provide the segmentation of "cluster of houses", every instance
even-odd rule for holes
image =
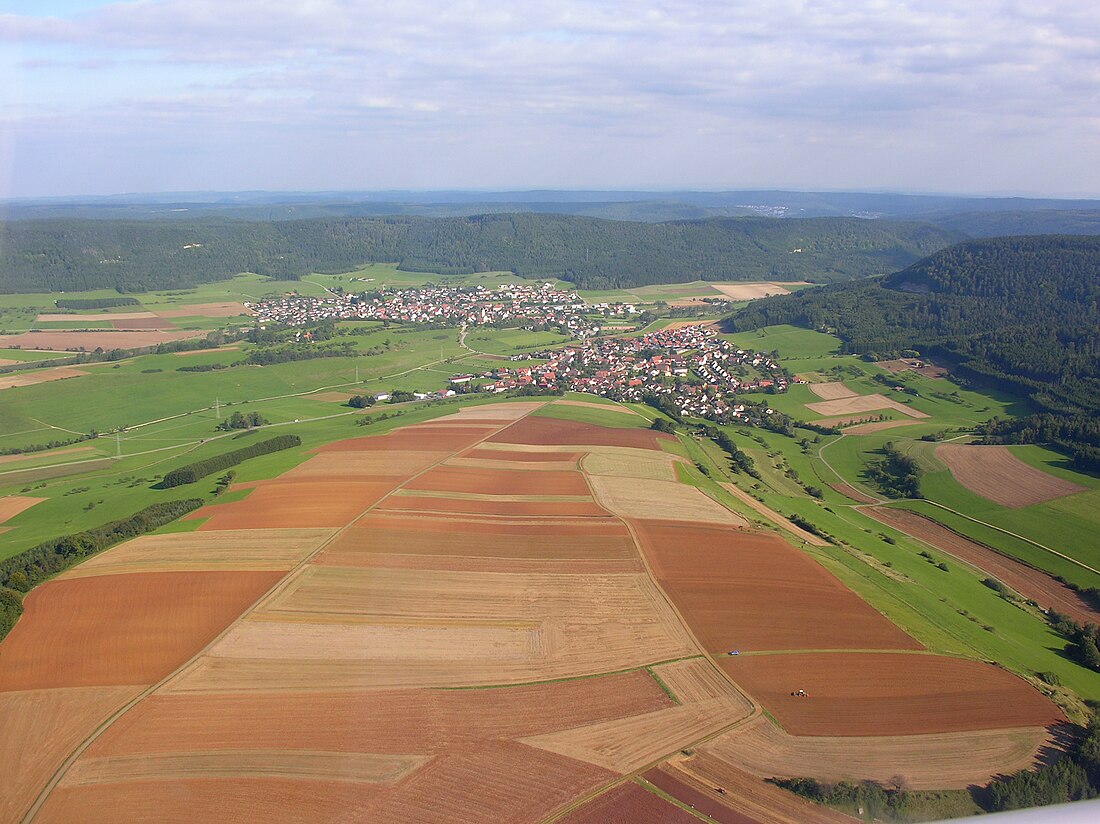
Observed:
[[[785,392],[791,379],[777,361],[767,355],[744,350],[719,337],[713,329],[702,326],[687,326],[650,333],[639,337],[599,337],[560,349],[513,356],[512,362],[539,361],[525,366],[502,366],[479,375],[467,374],[451,376],[451,383],[457,386],[478,384],[480,391],[497,393],[529,386],[546,390],[562,389],[593,394],[618,401],[637,402],[648,396],[666,397],[682,414],[718,421],[744,417],[751,411],[736,399],[738,393],[766,391]]]
[[[464,287],[428,286],[399,290],[386,290],[357,294],[334,292],[324,298],[290,295],[246,305],[253,311],[259,323],[278,323],[294,327],[330,320],[378,320],[470,326],[512,324],[533,328],[552,328],[581,340],[602,328],[593,316],[619,317],[637,314],[636,306],[623,303],[601,303],[590,306],[574,292],[563,291],[548,283],[538,285],[503,285],[494,290],[481,286]]]

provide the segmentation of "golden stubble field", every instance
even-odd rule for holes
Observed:
[[[881,643],[911,650],[913,642],[855,599],[849,619],[868,628],[841,632],[813,612],[823,586],[835,602],[855,598],[792,547],[746,532],[747,523],[698,489],[676,481],[676,458],[660,448],[664,435],[530,416],[542,403],[485,405],[391,433],[330,444],[279,478],[243,485],[244,498],[197,511],[198,531],[139,538],[97,556],[34,592],[23,620],[0,648],[0,821],[81,822],[169,821],[538,821],[564,812],[587,820],[582,800],[621,797],[630,809],[648,806],[620,782],[641,772],[687,802],[753,810],[754,821],[814,820],[826,814],[759,781],[785,759],[812,774],[877,778],[909,768],[916,781],[953,786],[997,768],[1023,765],[1047,739],[1047,730],[985,718],[978,763],[966,763],[959,734],[805,738],[782,733],[764,717],[759,698],[775,690],[765,666],[750,669],[758,696],[744,690],[702,643],[740,623],[767,648],[769,612],[798,601],[831,645]],[[751,615],[707,608],[700,593],[725,598],[754,579],[749,568],[778,553],[807,572]],[[44,657],[34,647],[55,636],[65,640]],[[918,774],[917,759],[942,765]],[[718,796],[707,781],[730,785]]]

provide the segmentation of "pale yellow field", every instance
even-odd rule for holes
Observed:
[[[677,481],[675,465],[680,459],[672,454],[640,449],[618,448],[617,449],[590,453],[582,460],[582,467],[587,474],[628,478],[637,478],[673,482]]]
[[[636,415],[637,413],[630,409],[617,404],[606,404],[594,402],[571,400],[560,400],[553,402],[555,406],[559,405],[598,409],[604,411],[613,412],[617,412],[629,415]]]
[[[496,469],[530,471],[559,471],[574,470],[578,469],[576,461],[517,461],[456,457],[445,460],[444,465],[484,469]]]
[[[732,512],[708,497],[696,488],[679,482],[607,476],[591,476],[589,480],[597,499],[601,505],[618,515],[627,518],[643,518],[713,523],[747,527],[749,523],[741,516]]]
[[[387,450],[363,451],[327,451],[315,455],[303,463],[280,476],[281,479],[296,479],[316,477],[340,477],[361,476],[382,477],[409,476],[443,460],[450,453],[441,451]]]
[[[810,389],[816,396],[825,400],[832,400],[856,396],[858,393],[850,389],[842,382],[828,382],[826,383],[818,383],[810,385]]]
[[[751,300],[772,295],[790,294],[790,291],[780,284],[772,282],[755,282],[753,283],[715,283],[711,285],[720,292],[736,301]]]
[[[892,409],[913,418],[928,418],[927,414],[878,393],[870,395],[857,396],[806,404],[807,408],[822,415],[831,416],[848,415],[886,409]]]
[[[138,572],[223,570],[269,570],[290,569],[335,533],[335,529],[258,529],[181,533],[139,537],[93,557],[64,573],[59,578],[77,578],[99,575]]]

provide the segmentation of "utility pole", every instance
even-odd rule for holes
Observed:
[[[116,431],[116,453],[118,457],[121,457],[121,450],[120,433]]]
[[[216,397],[215,403],[215,407],[216,419],[220,419],[220,399]]]
[[[359,374],[359,369],[358,365],[356,365],[355,370],[355,381],[357,385],[360,381]]]

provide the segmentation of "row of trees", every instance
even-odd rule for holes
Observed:
[[[172,470],[165,475],[156,488],[166,489],[195,482],[206,476],[229,468],[251,458],[299,446],[301,442],[299,435],[285,434],[254,443],[248,446],[192,463]]]
[[[58,309],[84,310],[139,305],[139,301],[131,297],[113,297],[89,299],[77,299],[71,298],[57,299],[55,303]]]

